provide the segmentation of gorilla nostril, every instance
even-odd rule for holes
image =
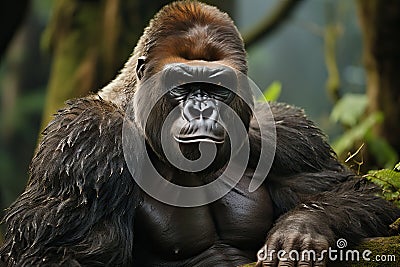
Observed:
[[[209,107],[211,106],[207,107],[202,111],[202,113],[203,117],[208,119],[209,118],[213,119],[212,116],[215,110],[214,107]]]
[[[193,106],[189,106],[187,112],[188,110],[188,114],[187,114],[189,118],[189,120],[200,118],[201,114],[201,111],[197,108]]]

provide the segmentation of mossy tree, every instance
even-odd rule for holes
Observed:
[[[379,111],[383,113],[384,121],[376,126],[374,130],[380,136],[385,138],[392,147],[396,150],[398,155],[400,155],[400,125],[399,121],[400,115],[400,81],[399,77],[400,61],[400,37],[399,33],[400,19],[400,1],[396,0],[389,0],[385,1],[377,0],[358,0],[357,3],[363,34],[364,56],[367,78],[367,90],[369,109],[371,113]]]

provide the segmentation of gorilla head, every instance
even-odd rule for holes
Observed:
[[[135,120],[139,127],[144,131],[148,145],[165,162],[165,157],[162,146],[162,132],[161,127],[167,127],[171,138],[167,139],[178,153],[183,154],[187,159],[195,160],[200,157],[199,144],[217,147],[217,154],[213,164],[209,167],[212,170],[225,164],[230,154],[230,138],[227,133],[227,123],[233,121],[232,113],[236,113],[247,131],[251,116],[252,97],[245,77],[247,72],[246,55],[241,38],[235,26],[227,14],[219,12],[213,7],[197,3],[187,3],[182,6],[179,2],[166,7],[153,19],[140,40],[131,59],[120,76],[126,76],[136,74],[130,77],[136,89],[133,96]],[[165,125],[167,117],[170,123]]]

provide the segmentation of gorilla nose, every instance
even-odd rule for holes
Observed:
[[[209,120],[217,121],[218,119],[218,113],[216,105],[210,100],[203,101],[199,101],[196,99],[188,99],[189,103],[186,103],[183,110],[183,116],[187,121],[200,120],[206,120],[211,119]]]
[[[207,97],[203,97],[194,95],[185,102],[182,114],[183,119],[187,122],[175,138],[178,142],[183,143],[205,142],[224,143],[225,133],[224,129],[219,120],[218,106],[213,100]]]

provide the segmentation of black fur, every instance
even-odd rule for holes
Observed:
[[[138,202],[138,195],[122,154],[121,130],[124,115],[113,105],[101,100],[81,99],[69,102],[67,108],[59,112],[43,133],[44,136],[39,149],[32,161],[30,172],[31,176],[25,191],[8,210],[5,220],[8,227],[3,247],[0,256],[11,266],[52,266],[56,264],[68,266],[103,266],[108,262],[115,266],[130,264],[132,260],[133,238],[134,209]]]

